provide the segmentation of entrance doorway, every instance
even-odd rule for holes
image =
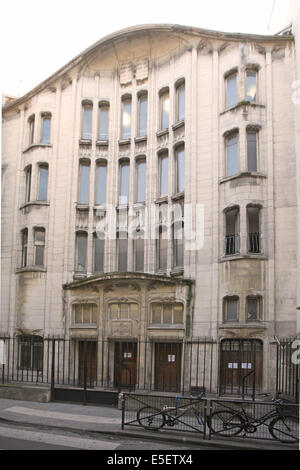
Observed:
[[[96,383],[97,377],[97,341],[79,341],[79,384],[84,386],[85,376],[86,378],[86,385],[89,387],[94,387]]]
[[[246,395],[251,395],[261,390],[262,384],[262,373],[263,351],[262,342],[259,340],[228,339],[221,342],[220,367],[220,394]]]
[[[173,392],[180,391],[181,379],[181,367],[182,343],[155,343],[155,390],[164,391],[171,391]]]
[[[115,345],[115,365],[114,369],[115,373],[114,375],[115,379],[115,387],[119,389],[124,388],[134,389],[136,385],[137,373],[137,342],[116,342]]]

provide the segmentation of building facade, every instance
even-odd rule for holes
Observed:
[[[258,390],[275,390],[276,340],[296,335],[297,277],[297,238],[296,120],[291,92],[295,76],[295,45],[293,35],[264,36],[229,34],[173,25],[151,25],[126,29],[102,39],[22,98],[7,103],[3,109],[2,192],[2,286],[1,335],[15,339],[18,350],[11,362],[37,373],[46,368],[47,338],[53,336],[64,344],[58,364],[79,383],[85,367],[90,384],[111,389],[130,386],[135,389],[177,391],[205,386],[213,393],[240,393],[243,385],[251,383]]]

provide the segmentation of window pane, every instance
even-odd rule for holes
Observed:
[[[139,311],[138,304],[134,303],[133,303],[129,305],[129,318],[138,320],[139,318]]]
[[[128,101],[123,101],[122,106],[123,107],[122,114],[122,139],[130,139],[131,135],[131,101],[127,100]]]
[[[235,175],[238,171],[238,138],[235,134],[235,136],[227,138],[227,176]]]
[[[83,122],[82,139],[86,139],[89,140],[93,137],[91,136],[92,124],[92,107],[84,107],[83,114]]]
[[[99,137],[98,135],[99,140],[108,140],[108,126],[109,108],[107,107],[101,107],[100,109],[99,118],[100,122],[99,123]]]
[[[82,204],[88,204],[89,200],[89,177],[90,167],[91,166],[82,164],[80,167],[80,191],[79,202]]]
[[[256,320],[259,318],[258,311],[259,300],[256,298],[248,298],[247,301],[247,316],[248,320]]]
[[[229,321],[233,321],[238,320],[238,303],[237,299],[227,299],[227,320]]]
[[[26,169],[25,176],[26,181],[25,182],[25,202],[29,202],[30,201],[31,187],[31,165],[30,167]]]
[[[142,272],[144,269],[144,239],[141,239],[141,238],[134,241],[135,247],[135,270],[139,272]]]
[[[163,323],[166,324],[171,324],[172,322],[172,305],[164,304],[163,307]]]
[[[161,97],[161,130],[167,129],[169,126],[169,93],[164,93]]]
[[[29,120],[29,144],[33,144],[34,140],[34,131],[35,121],[34,117]]]
[[[107,167],[103,165],[98,165],[97,168],[97,181],[96,204],[102,204],[106,202],[106,183]]]
[[[236,75],[233,75],[227,78],[227,107],[229,107],[234,106],[237,102],[237,98]]]
[[[127,256],[128,244],[128,240],[126,239],[118,239],[119,248],[119,252],[118,254],[119,258],[118,269],[120,272],[126,272],[127,270]]]
[[[257,81],[257,76],[256,72],[247,72],[246,83],[246,89],[247,87],[246,96],[247,101],[254,102],[256,101],[257,90],[256,79]]]
[[[120,304],[120,318],[123,319],[128,319],[128,314],[129,304]]]
[[[161,304],[152,304],[152,323],[161,323],[161,308],[162,308]]]
[[[86,264],[87,244],[87,236],[84,234],[77,234],[77,271],[86,271]]]
[[[39,191],[38,200],[42,201],[46,201],[47,200],[47,196],[48,176],[48,167],[39,166]]]
[[[166,237],[166,230],[168,230],[164,227],[160,229],[159,238],[159,269],[167,269],[167,257],[168,241]]]
[[[35,264],[39,266],[43,266],[44,262],[44,246],[41,246],[39,245],[35,247]]]
[[[44,117],[42,121],[42,143],[46,144],[50,143],[50,134],[51,118],[49,117]]]
[[[82,305],[78,304],[76,305],[75,306],[75,313],[74,317],[75,324],[81,324],[83,322],[82,311]]]
[[[146,162],[139,162],[137,166],[137,202],[144,202],[146,198]]]
[[[175,304],[173,307],[173,311],[174,321],[175,324],[183,323],[183,305],[179,304]]]
[[[90,324],[91,320],[91,306],[88,304],[86,304],[82,306],[83,308],[83,323],[88,324]]]
[[[179,122],[185,119],[185,86],[183,85],[177,89],[177,95],[178,117],[177,115],[178,122]]]
[[[45,241],[45,230],[35,230],[34,235],[35,242],[40,242],[44,243]]]
[[[130,168],[128,164],[124,164],[122,165],[121,166],[121,175],[120,190],[120,194],[119,203],[122,204],[126,204],[128,203],[129,189],[129,168]]]
[[[183,267],[184,261],[184,243],[183,236],[184,236],[182,223],[180,224],[176,223],[178,224],[174,224],[174,265],[177,267]]]
[[[104,240],[103,240],[96,237],[94,239],[94,272],[103,272],[104,264]]]
[[[26,230],[25,229],[22,233],[22,267],[25,267],[27,264],[27,251],[28,235],[28,231]]]
[[[167,156],[160,159],[160,196],[164,196],[168,195],[168,158]]]
[[[119,315],[119,305],[117,304],[111,304],[110,307],[110,311],[111,319],[118,319]]]
[[[148,135],[147,134],[147,97],[145,96],[140,98],[139,103],[139,125],[138,134],[140,137]]]
[[[248,163],[248,171],[255,172],[257,171],[257,133],[255,132],[248,132],[247,135],[247,143]]]
[[[183,192],[184,190],[184,149],[182,149],[177,152],[177,192]]]

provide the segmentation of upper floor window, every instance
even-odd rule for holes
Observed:
[[[144,237],[144,233],[141,229],[137,229],[137,235],[134,241],[134,267],[135,271],[139,272],[143,272],[144,270],[144,240],[143,235]]]
[[[51,114],[49,113],[43,113],[41,119],[41,143],[45,144],[49,144],[50,142],[51,119]]]
[[[169,128],[169,107],[170,103],[169,96],[169,89],[164,89],[160,94],[160,130],[164,130]]]
[[[110,319],[113,320],[118,320],[137,319],[139,310],[138,304],[134,303],[111,303],[109,306]]]
[[[183,305],[180,303],[151,303],[151,324],[183,324]]]
[[[21,233],[22,252],[21,266],[22,268],[27,266],[27,259],[28,241],[28,229],[24,229]]]
[[[35,228],[34,231],[34,264],[37,266],[44,266],[44,262],[45,242],[45,229],[43,228]]]
[[[84,140],[91,140],[92,136],[92,118],[93,106],[91,102],[83,102],[82,115],[82,134],[81,138]]]
[[[144,202],[146,198],[146,161],[141,159],[137,161],[136,168],[136,176],[137,180],[136,189],[136,202]]]
[[[240,246],[239,239],[240,224],[239,211],[239,207],[236,207],[226,210],[225,215],[226,232],[225,241],[225,254],[228,255],[239,253],[239,244]]]
[[[138,98],[138,137],[143,137],[147,135],[147,106],[148,104],[147,93],[142,93]]]
[[[80,163],[79,172],[79,203],[82,204],[88,204],[89,202],[89,181],[90,167],[90,163],[87,161],[83,161]]]
[[[168,194],[168,153],[167,151],[162,153],[159,157],[159,195],[160,197],[167,196]]]
[[[258,132],[256,131],[247,130],[247,155],[248,171],[253,172],[257,172],[258,166]]]
[[[117,234],[117,243],[118,265],[118,271],[121,272],[127,272],[128,266],[128,235],[127,231],[123,230],[124,231],[119,231]]]
[[[246,73],[246,100],[252,102],[256,102],[257,100],[257,72],[254,70],[247,70]]]
[[[122,98],[122,107],[121,128],[121,139],[122,139],[126,140],[131,138],[131,96],[127,96]]]
[[[120,189],[119,200],[119,204],[128,204],[129,192],[129,172],[130,170],[129,161],[125,161],[120,163]]]
[[[31,179],[32,169],[31,165],[30,165],[26,167],[25,172],[25,203],[29,202],[30,201],[31,191]]]
[[[97,324],[97,304],[87,303],[80,304],[82,303],[78,304],[73,304],[73,323],[76,324]]]
[[[107,141],[108,139],[109,119],[109,103],[105,102],[100,102],[99,105],[99,119],[98,140],[101,141]]]
[[[33,144],[34,143],[34,139],[35,123],[35,115],[31,115],[28,120],[29,136],[29,145]]]
[[[106,201],[106,189],[107,171],[107,167],[106,163],[101,162],[97,164],[96,169],[96,195],[95,199],[96,205],[100,205],[105,203]]]
[[[185,158],[184,151],[184,146],[177,148],[175,152],[176,164],[176,192],[183,192],[184,190],[184,185],[185,167],[184,156]]]
[[[227,172],[227,176],[231,176],[237,174],[238,172],[238,133],[234,133],[226,137],[226,154]]]
[[[185,118],[185,83],[184,81],[180,81],[176,87],[176,122],[180,122],[184,120]]]
[[[260,207],[254,206],[247,206],[247,215],[248,237],[248,253],[261,253],[261,243],[260,238],[261,240],[260,219]]]
[[[226,77],[226,107],[229,108],[237,104],[237,73],[235,72],[233,73],[232,73]]]
[[[224,298],[223,311],[224,321],[227,322],[237,322],[239,319],[239,311],[238,313],[239,305],[239,298],[236,296],[229,296]]]
[[[99,239],[95,233],[94,238],[94,260],[93,258],[94,264],[94,271],[95,273],[99,273],[104,271],[104,240],[100,238]]]
[[[261,321],[262,319],[262,300],[261,296],[248,296],[246,300],[246,321]]]
[[[48,179],[48,165],[46,164],[40,164],[38,168],[39,170],[38,192],[38,200],[41,201],[47,201],[47,197]]]
[[[76,271],[81,272],[86,272],[87,268],[87,233],[83,232],[77,232],[76,235],[76,260],[75,267]]]

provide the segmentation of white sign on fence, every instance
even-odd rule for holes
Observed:
[[[5,348],[5,344],[4,340],[0,340],[0,365],[2,365],[6,364],[6,359]]]

